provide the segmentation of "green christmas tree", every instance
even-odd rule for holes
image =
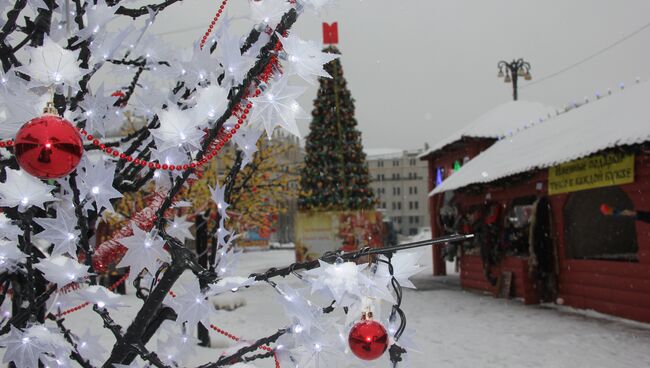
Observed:
[[[306,140],[306,152],[305,163],[301,175],[301,190],[299,203],[301,210],[350,210],[373,209],[375,203],[373,194],[369,184],[369,176],[361,141],[361,133],[356,129],[357,124],[354,114],[354,101],[348,89],[339,58],[326,64],[324,68],[333,78],[319,78],[320,85],[312,113],[313,119],[310,125],[310,132]],[[340,54],[339,50],[333,46],[325,48],[325,52]]]

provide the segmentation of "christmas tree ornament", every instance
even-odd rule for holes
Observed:
[[[15,155],[19,166],[29,174],[40,179],[51,179],[66,176],[76,168],[83,154],[83,146],[81,137],[76,128],[68,121],[58,116],[52,102],[48,102],[43,115],[31,120],[21,127],[16,136],[14,145]]]
[[[389,341],[387,332],[382,324],[372,319],[372,313],[368,312],[362,316],[362,320],[355,324],[350,331],[348,339],[349,346],[354,355],[363,360],[374,360],[380,357],[386,351]]]

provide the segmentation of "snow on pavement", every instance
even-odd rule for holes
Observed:
[[[592,317],[566,309],[559,309],[542,306],[524,306],[518,301],[498,299],[476,293],[459,290],[453,275],[439,280],[431,276],[430,249],[423,253],[422,264],[429,265],[412,280],[421,289],[415,290],[405,289],[403,307],[406,313],[408,326],[416,329],[415,338],[422,354],[410,353],[410,367],[463,368],[515,367],[520,368],[547,367],[595,368],[626,367],[650,367],[650,324],[635,323],[613,318]],[[219,310],[211,320],[215,325],[245,339],[253,340],[273,333],[288,323],[280,306],[275,300],[277,296],[273,289],[264,285],[256,285],[213,302],[220,304],[245,304],[233,311]],[[246,253],[241,257],[238,274],[243,275],[263,271],[272,266],[289,265],[293,260],[293,252],[285,250]],[[101,320],[87,307],[66,317],[66,325],[80,335],[90,326],[94,333],[101,333],[101,342],[109,351],[114,341],[110,333],[101,329]],[[218,359],[224,349],[233,347],[236,343],[211,330],[212,348],[197,347],[188,367]],[[141,303],[132,294],[124,298],[132,306],[112,313],[117,322],[126,327]],[[254,367],[273,367],[273,360],[255,361]],[[366,366],[388,367],[384,359],[380,364],[366,365],[350,364],[350,366]],[[155,348],[159,337],[155,337],[148,346]]]
[[[453,279],[458,276],[449,276],[438,282],[431,274],[431,250],[423,252],[422,264],[428,266],[413,279],[419,290],[405,289],[403,307],[406,313],[408,326],[416,328],[416,340],[423,353],[411,355],[411,367],[459,368],[494,367],[532,368],[537,367],[607,368],[616,367],[650,367],[650,325],[613,318],[589,317],[582,313],[574,313],[568,308],[558,309],[545,306],[525,306],[518,301],[498,299],[477,293],[461,291]],[[248,317],[237,317],[243,324],[224,322],[236,333],[244,333],[248,331],[273,332],[273,327],[258,322],[262,320],[272,325],[283,319],[283,313],[272,303],[268,303],[266,297],[275,293],[267,287],[264,292],[258,294],[246,292],[247,305],[231,313],[235,315],[245,315],[257,321],[250,327]],[[240,265],[242,272],[259,272],[270,266],[286,265],[293,261],[293,253],[288,250],[245,254]],[[453,271],[453,264],[448,263],[448,270]]]

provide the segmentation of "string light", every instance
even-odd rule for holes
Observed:
[[[566,113],[582,106],[590,102],[588,95],[583,98],[584,102],[579,104],[577,101],[574,101],[570,104],[564,107],[563,111],[556,110],[554,116],[558,116],[564,113]],[[551,113],[547,113],[547,117],[541,117],[538,119],[538,123],[542,123],[552,118],[553,117]],[[518,127],[516,131],[518,132],[521,131],[526,130],[536,125],[532,123],[528,125],[523,125],[523,127]],[[511,131],[506,134],[497,137],[496,139],[501,140],[514,135],[515,134]],[[599,100],[604,97],[600,92],[601,91],[596,91],[594,95],[596,100]],[[606,93],[608,97],[613,93],[611,88],[607,88]],[[620,90],[625,90],[625,85],[622,81],[619,85]],[[641,83],[641,78],[636,76],[635,80],[636,84]]]

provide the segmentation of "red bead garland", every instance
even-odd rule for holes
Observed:
[[[79,130],[81,135],[106,154],[117,159],[133,163],[154,170],[177,171],[192,169],[199,167],[205,164],[220,152],[220,151],[233,137],[245,122],[252,107],[252,103],[248,102],[244,108],[237,106],[235,107],[232,115],[238,118],[237,123],[228,132],[222,127],[215,139],[210,144],[203,159],[183,164],[164,164],[154,161],[149,161],[138,159],[110,147],[108,147],[99,140],[84,129]],[[2,143],[6,146],[12,146],[14,141],[8,141],[0,143],[0,147],[3,147]],[[255,89],[254,97],[261,95],[261,90]]]
[[[226,5],[228,0],[223,0],[218,10],[210,24],[203,36],[200,43],[200,47],[202,50],[205,44],[206,44],[207,40],[213,29],[216,23],[220,17]]]

